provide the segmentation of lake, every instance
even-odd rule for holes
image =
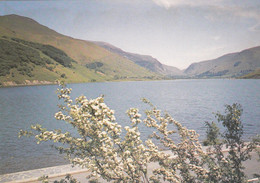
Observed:
[[[239,80],[217,79],[206,79],[204,80],[184,80],[150,81],[116,82],[74,84],[67,85],[73,89],[72,94],[73,98],[83,94],[90,98],[95,98],[103,94],[107,105],[116,111],[117,122],[123,126],[130,125],[129,119],[125,113],[130,107],[136,107],[143,111],[150,108],[141,102],[141,98],[145,97],[163,111],[167,111],[174,118],[190,129],[194,129],[201,135],[200,140],[205,139],[205,121],[216,121],[213,112],[219,112],[223,113],[225,104],[241,103],[244,111],[242,117],[245,132],[244,136],[245,140],[260,133],[260,80]],[[61,129],[64,131],[70,131],[71,127],[69,125],[54,119],[54,115],[58,110],[58,100],[55,92],[57,87],[56,85],[49,85],[45,86],[33,86],[4,88],[0,88],[0,174],[15,172],[64,164],[69,163],[50,146],[50,143],[42,143],[38,146],[33,138],[25,138],[18,139],[18,133],[20,129],[29,129],[30,125],[37,123],[48,129]],[[141,128],[140,130],[143,134],[144,140],[151,131]]]

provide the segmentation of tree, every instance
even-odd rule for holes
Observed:
[[[241,119],[242,111],[243,111],[241,105],[236,103],[232,105],[226,105],[225,114],[216,113],[216,116],[218,120],[223,126],[225,130],[222,134],[221,143],[217,144],[214,140],[217,136],[219,130],[214,122],[207,124],[207,139],[203,142],[213,146],[213,151],[212,148],[208,148],[208,152],[213,155],[211,160],[211,164],[219,167],[218,171],[221,173],[220,179],[218,181],[229,183],[243,182],[247,182],[246,177],[244,170],[243,162],[251,158],[250,153],[255,150],[260,143],[256,137],[253,141],[249,142],[244,142],[242,138],[243,134],[243,127]],[[223,147],[225,147],[227,151],[227,156],[223,152]]]
[[[62,75],[61,73],[61,78],[65,78],[66,76],[66,74],[64,72]]]
[[[226,105],[225,115],[223,115],[219,113],[216,114],[218,121],[222,123],[223,127],[225,127],[225,130],[222,136],[223,138],[223,145],[225,145],[228,150],[228,154],[226,158],[226,159],[228,166],[225,166],[226,172],[225,174],[226,182],[246,182],[246,177],[244,171],[244,167],[242,163],[243,162],[251,158],[250,152],[251,153],[255,148],[256,150],[256,143],[253,142],[255,141],[245,143],[242,138],[244,132],[243,130],[243,126],[241,120],[242,110],[243,112],[241,105],[236,103],[232,105]]]
[[[203,141],[203,145],[207,146],[211,145],[215,145],[220,144],[219,133],[220,135],[219,130],[219,129],[216,124],[217,123],[211,122],[212,123],[206,122],[205,123],[207,129],[206,134],[206,140]]]
[[[217,115],[228,128],[225,134],[227,147],[231,149],[230,153],[226,159],[221,150],[221,145],[215,147],[214,152],[209,149],[208,152],[203,151],[202,146],[198,139],[198,134],[193,130],[189,130],[171,117],[168,113],[164,114],[144,98],[144,102],[150,105],[151,109],[146,111],[146,115],[145,119],[141,120],[141,115],[136,107],[129,109],[127,113],[131,121],[131,125],[124,128],[125,135],[122,134],[122,127],[115,120],[114,112],[105,104],[103,96],[89,100],[84,96],[77,97],[74,103],[70,97],[71,89],[63,87],[57,90],[59,99],[63,99],[63,105],[59,105],[60,111],[55,114],[55,119],[67,122],[77,129],[78,135],[74,136],[68,132],[62,133],[61,130],[48,131],[39,125],[31,125],[32,131],[20,130],[20,136],[35,136],[39,143],[42,141],[51,141],[61,144],[56,146],[60,153],[64,153],[69,160],[75,165],[88,168],[90,171],[89,179],[97,179],[101,178],[107,181],[118,182],[159,182],[163,181],[174,182],[226,182],[236,180],[243,182],[244,175],[241,169],[241,164],[236,162],[238,157],[242,161],[248,158],[247,152],[254,148],[253,144],[249,145],[250,150],[244,151],[240,137],[241,131],[235,130],[235,134],[232,133],[232,128],[241,127],[237,118],[240,111],[232,110],[232,114],[227,116]],[[140,123],[144,123],[147,127],[155,129],[153,135],[144,142],[140,138],[141,135],[138,127]],[[154,138],[170,152],[160,150],[153,141]],[[149,163],[154,163],[155,167],[149,173],[148,168]],[[239,148],[239,153],[237,154],[236,148]],[[237,124],[229,124],[230,121]],[[234,178],[235,174],[240,178]]]

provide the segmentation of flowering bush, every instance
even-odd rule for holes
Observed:
[[[129,109],[127,113],[132,123],[130,126],[123,127],[126,132],[124,136],[121,134],[123,129],[115,120],[114,112],[105,104],[102,96],[95,99],[88,100],[85,96],[76,97],[75,104],[70,97],[71,89],[62,87],[58,90],[58,97],[63,100],[63,105],[59,105],[60,111],[55,114],[55,118],[66,122],[72,125],[78,131],[78,136],[73,136],[70,132],[62,133],[60,130],[48,131],[39,125],[30,126],[33,131],[20,131],[20,136],[29,136],[34,135],[38,142],[45,141],[52,141],[61,144],[55,147],[68,158],[73,165],[77,165],[89,169],[91,173],[87,178],[101,179],[114,182],[160,182],[164,181],[173,182],[226,182],[232,180],[223,178],[233,163],[231,158],[223,156],[220,145],[212,150],[204,151],[201,144],[198,139],[198,134],[193,130],[188,129],[175,120],[168,114],[164,114],[144,98],[144,102],[150,105],[151,109],[145,112],[146,117],[142,120],[138,109],[134,108]],[[144,123],[148,127],[154,129],[154,133],[147,140],[143,142],[140,137],[141,135],[138,127],[140,123]],[[153,140],[155,137],[165,148],[165,150],[160,150]],[[179,138],[177,141],[173,141],[172,134],[177,134]],[[147,167],[153,165],[152,170]],[[252,144],[251,149],[255,147]]]

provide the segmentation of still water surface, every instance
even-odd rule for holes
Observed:
[[[242,118],[244,125],[246,139],[260,133],[260,80],[215,80],[186,80],[164,81],[115,82],[99,83],[71,84],[68,86],[73,88],[72,97],[74,98],[83,94],[90,98],[94,98],[104,94],[107,105],[116,111],[117,122],[123,126],[130,125],[129,121],[125,112],[131,107],[137,107],[142,110],[149,108],[139,100],[144,97],[148,99],[159,108],[171,114],[176,119],[189,128],[194,129],[201,135],[201,141],[205,136],[204,122],[215,120],[213,112],[219,111],[223,113],[225,104],[240,103],[244,110]],[[58,110],[57,104],[58,100],[55,93],[57,86],[52,85],[48,86],[36,86],[5,88],[0,88],[0,174],[15,172],[33,169],[64,164],[69,163],[51,147],[49,143],[43,143],[37,146],[33,139],[25,138],[18,139],[18,133],[20,129],[29,129],[30,125],[38,123],[48,129],[61,129],[64,131],[72,130],[69,125],[54,119],[54,115]],[[139,129],[144,134],[143,139],[152,131],[145,129]]]

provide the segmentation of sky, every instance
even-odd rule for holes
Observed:
[[[76,38],[86,40],[107,42],[128,52],[150,55],[164,64],[174,66],[184,70],[192,63],[216,58],[228,53],[240,51],[251,47],[260,46],[260,0],[70,0],[19,1],[0,1],[0,15],[15,14],[29,17],[46,26],[60,33]]]

